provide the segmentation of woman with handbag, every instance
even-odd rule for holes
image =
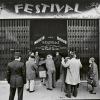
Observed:
[[[92,94],[96,94],[95,87],[99,86],[98,85],[98,68],[96,62],[95,64],[95,60],[92,56],[89,60],[90,65],[89,66],[88,77],[88,81],[87,79],[89,85],[90,84],[92,86],[92,90],[88,91]]]

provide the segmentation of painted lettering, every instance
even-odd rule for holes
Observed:
[[[30,4],[25,4],[25,6],[24,11],[31,14],[33,9],[29,8],[32,7],[34,6]]]
[[[58,14],[64,7],[64,4],[61,8],[59,4],[55,4]]]
[[[22,9],[23,9],[23,4],[17,4],[19,5],[15,5],[15,12],[18,13],[19,13],[19,10]]]
[[[47,8],[50,7],[49,5],[45,4],[42,3],[41,5],[43,6],[42,11],[42,13],[45,13]]]
[[[36,13],[40,13],[40,5],[36,5],[35,7],[36,9]]]

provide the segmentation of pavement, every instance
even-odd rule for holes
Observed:
[[[36,80],[35,92],[31,93],[27,92],[25,88],[24,87],[24,91],[23,100],[65,100],[70,99],[66,97],[64,92],[65,91],[61,90],[61,82],[57,82],[56,85],[57,85],[56,88],[51,91],[47,90],[45,86],[42,84],[40,80],[38,80],[37,82]],[[87,83],[83,81],[83,82],[80,83],[80,86],[78,90],[78,94],[76,98],[72,96],[71,99],[100,99],[100,86],[96,89],[97,93],[95,94],[90,94],[87,89]],[[9,96],[9,84],[5,81],[0,81],[0,100],[8,100]],[[16,92],[15,99],[13,100],[17,100],[17,94]],[[88,86],[88,90],[89,89],[92,87]]]

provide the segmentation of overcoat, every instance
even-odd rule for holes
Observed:
[[[80,83],[80,69],[82,66],[82,65],[79,59],[73,58],[67,61],[69,62],[65,63],[64,62],[63,60],[62,62],[63,66],[66,67],[67,67],[67,73],[65,82],[68,84],[73,85],[78,85],[76,84]]]
[[[7,80],[11,87],[15,87],[15,88],[19,87],[23,87],[23,86],[26,82],[26,69],[23,62],[17,61],[19,60],[15,60],[13,61],[9,63],[8,62],[7,71]]]
[[[87,79],[92,81],[93,79],[93,83],[90,85],[98,86],[99,82],[98,81],[98,68],[96,63],[94,61],[93,63],[89,65],[88,77],[89,78]]]
[[[55,65],[53,59],[47,59],[45,60],[46,64],[46,67],[47,71],[55,71]]]
[[[32,58],[30,58],[26,63],[26,78],[29,80],[34,80],[36,76],[37,65],[36,64],[34,59]]]

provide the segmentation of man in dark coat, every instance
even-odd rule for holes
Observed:
[[[23,89],[24,85],[26,82],[26,69],[23,62],[20,62],[21,59],[20,54],[19,52],[15,52],[15,57],[14,55],[15,59],[15,60],[9,63],[8,62],[7,71],[7,80],[10,85],[10,91],[9,100],[14,100],[14,96],[15,96],[16,89],[18,89],[18,100],[23,100]]]
[[[60,73],[61,61],[61,57],[59,53],[60,52],[56,52],[56,58],[55,56],[54,60],[56,71],[56,82],[60,77]]]

